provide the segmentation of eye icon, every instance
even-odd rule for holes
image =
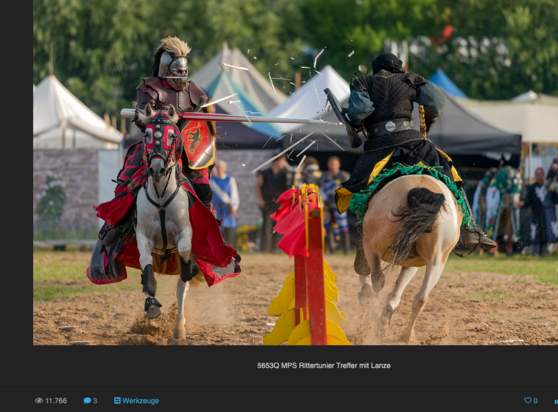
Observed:
[[[39,404],[43,403],[43,399],[41,398],[36,398],[35,401],[38,405]]]

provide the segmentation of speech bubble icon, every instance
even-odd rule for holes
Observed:
[[[87,397],[85,398],[84,399],[84,404],[88,404],[91,403],[91,398]]]

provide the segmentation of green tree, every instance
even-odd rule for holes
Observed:
[[[440,7],[447,7],[452,10],[447,22],[455,28],[450,41],[437,49],[424,44],[421,48],[421,53],[411,57],[411,65],[427,75],[439,67],[443,69],[448,75],[469,97],[481,99],[508,99],[530,90],[558,96],[558,0],[462,0],[458,1],[440,0]]]
[[[367,0],[305,0],[301,8],[305,30],[304,39],[319,51],[324,47],[328,47],[319,59],[319,67],[329,63],[347,79],[361,64],[371,69],[371,61],[376,55],[385,51],[385,40],[399,41],[419,35],[430,36],[438,34],[444,22],[442,18],[443,14],[436,0],[411,0],[389,1]],[[306,66],[313,64],[315,54],[305,61]],[[354,54],[349,58],[348,56],[354,49]]]
[[[40,198],[37,207],[37,213],[43,223],[48,223],[57,221],[61,217],[66,200],[66,196],[61,178],[52,174],[47,171],[45,183],[41,186],[42,192],[39,196]]]
[[[33,44],[34,84],[39,82],[48,74],[50,42],[54,44],[54,73],[69,90],[101,116],[105,111],[112,115],[128,105],[136,95],[135,89],[144,77],[148,76],[152,64],[151,57],[161,38],[168,36],[177,36],[187,42],[192,48],[189,58],[190,73],[194,72],[222,49],[225,39],[231,47],[238,47],[249,56],[257,68],[266,75],[272,69],[274,77],[292,75],[291,56],[299,57],[302,43],[296,36],[290,36],[285,30],[296,22],[297,6],[293,1],[230,0],[226,2],[214,0],[165,0],[92,0],[85,2],[78,0],[46,0],[34,3]]]
[[[157,11],[158,2],[147,0],[45,0],[33,2],[33,80],[35,84],[39,82],[48,74],[49,50],[50,42],[54,47],[54,73],[64,85],[81,100],[101,115],[105,112],[116,113],[122,107],[130,105],[130,100],[135,94],[135,88],[148,71],[152,50],[160,31],[159,15]]]

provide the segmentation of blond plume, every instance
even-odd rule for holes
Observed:
[[[184,42],[176,37],[169,37],[161,40],[161,45],[156,49],[156,53],[157,52],[162,49],[172,54],[176,57],[186,57],[191,50],[187,43]]]

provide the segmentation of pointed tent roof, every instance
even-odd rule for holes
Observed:
[[[75,136],[77,147],[115,147],[122,139],[122,134],[110,126],[101,118],[73,95],[70,91],[65,88],[55,76],[51,74],[40,83],[33,94],[33,127],[34,147],[61,147],[62,141],[63,129],[67,129],[66,140],[70,141]]]
[[[208,89],[211,84],[214,83],[221,73],[226,72],[237,85],[244,90],[251,100],[261,106],[267,112],[277,105],[283,103],[288,97],[278,90],[274,94],[268,80],[258,72],[258,71],[243,54],[239,49],[230,50],[225,42],[223,45],[223,50],[216,54],[212,59],[190,76],[191,80],[204,90]],[[223,66],[223,63],[239,67],[246,67],[248,71],[240,70]]]
[[[519,95],[511,99],[511,102],[518,103],[526,102],[530,102],[536,100],[538,96],[538,94],[531,90],[527,92]]]
[[[447,94],[458,97],[467,99],[467,97],[455,84],[441,69],[437,69],[436,71],[428,80],[432,82],[444,90]]]
[[[321,76],[316,74],[291,96],[287,101],[271,110],[269,114],[272,117],[319,119],[326,120],[324,116],[334,114],[323,111],[326,100],[324,92],[324,88],[329,88],[335,95],[340,102],[347,101],[350,94],[349,84],[330,66],[328,65],[320,70]],[[283,132],[291,132],[292,130],[299,129],[301,125],[293,124],[277,124],[276,126]]]
[[[238,49],[229,50],[225,42],[223,50],[216,55],[206,64],[189,78],[205,91],[212,101],[237,93],[236,95],[215,105],[216,113],[225,113],[239,115],[241,109],[246,115],[253,116],[267,115],[267,110],[284,100],[286,96],[280,92],[274,94],[269,83]],[[270,137],[279,138],[281,134],[274,125],[266,123],[250,123],[216,122],[217,137],[225,147],[233,149],[262,148]],[[229,68],[222,66],[222,62],[240,67],[247,67],[248,71]],[[229,104],[228,101],[240,101],[235,104]]]

